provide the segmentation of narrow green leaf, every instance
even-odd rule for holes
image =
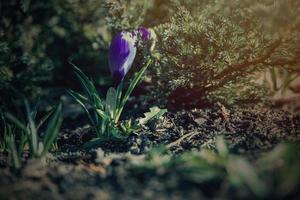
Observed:
[[[111,116],[107,115],[107,113],[102,110],[98,109],[96,109],[97,114],[103,119],[110,119],[108,118]]]
[[[51,115],[52,115],[53,111],[52,109],[51,111],[47,113],[47,114],[42,117],[38,125],[37,124],[37,129],[39,129],[45,122]]]
[[[108,127],[108,122],[109,122],[108,118],[103,118],[101,122],[101,124],[100,128],[101,132],[98,133],[98,137],[104,138],[107,137],[108,133],[107,131]]]
[[[28,135],[31,146],[31,147],[33,154],[35,154],[37,153],[38,143],[38,136],[36,127],[32,117],[30,108],[29,104],[27,100],[24,101],[26,110],[28,123],[29,129],[29,135]]]
[[[139,82],[141,81],[144,74],[146,70],[150,65],[152,61],[149,59],[145,65],[143,67],[134,77],[132,81],[131,81],[129,86],[118,108],[117,107],[117,112],[115,116],[115,123],[117,123],[120,117],[125,105],[134,89]]]
[[[23,151],[25,147],[28,143],[28,138],[26,133],[23,132],[22,131],[21,136],[18,148],[19,156],[21,156]],[[12,130],[12,132],[15,132],[15,130]]]
[[[79,93],[72,90],[68,90],[67,92],[75,99],[79,99],[80,101],[81,102],[90,104],[89,99],[88,98],[84,96]]]
[[[5,117],[13,123],[19,128],[23,130],[25,132],[27,133],[25,134],[29,134],[28,130],[26,126],[27,125],[25,125],[14,116],[12,114],[8,113],[4,113]]]
[[[89,100],[92,101],[94,100],[93,93],[97,92],[96,91],[96,89],[94,85],[90,79],[76,66],[72,63],[71,64],[73,67],[75,71],[75,73],[81,84],[87,93],[89,97]]]
[[[36,104],[35,104],[30,113],[33,120],[37,119],[36,118],[37,112],[38,112],[38,108],[40,104],[40,100],[39,98]]]
[[[48,124],[45,134],[43,142],[44,146],[43,152],[42,154],[46,154],[53,143],[55,139],[56,139],[59,132],[60,127],[62,123],[63,118],[62,117],[62,104],[60,103],[55,110],[55,111]]]
[[[116,105],[116,109],[118,109],[120,105],[122,96],[123,83],[124,85],[123,79],[117,87],[117,92],[116,90],[117,95],[116,93],[117,98]]]
[[[114,138],[115,139],[121,141],[123,141],[127,139],[128,137],[128,135],[123,134],[123,132],[116,128],[112,128],[110,131],[112,136],[113,134]]]
[[[11,135],[7,135],[7,137],[5,137],[7,145],[9,149],[11,158],[12,159],[14,168],[17,169],[21,168],[21,160],[17,151],[15,140],[15,138],[13,134],[9,134]]]
[[[88,98],[83,98],[83,96],[73,91],[69,92],[77,101],[84,109],[93,125],[95,126],[99,125],[100,121],[96,112],[90,113],[84,104],[87,103],[88,103],[95,109],[104,109],[104,106],[100,97],[98,94],[98,93],[95,86],[91,80],[76,66],[72,63],[71,64],[75,71],[75,73],[84,89],[86,90],[84,91],[88,94]],[[93,118],[92,116],[93,114]]]
[[[103,109],[104,107],[104,106],[100,97],[97,92],[96,90],[95,93],[94,91],[92,96],[93,100],[93,104],[95,104],[93,106],[99,109]]]
[[[94,126],[97,124],[93,119],[91,115],[84,102],[89,102],[87,98],[80,94],[74,91],[70,90],[68,92],[75,100],[84,110],[88,116],[89,119]]]
[[[107,91],[106,100],[106,105],[105,110],[109,115],[111,119],[113,119],[116,108],[117,99],[117,95],[116,90],[112,87]]]

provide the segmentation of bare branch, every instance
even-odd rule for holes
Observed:
[[[221,79],[225,77],[230,77],[230,80],[233,74],[240,72],[244,70],[250,66],[254,66],[255,65],[264,63],[274,52],[280,45],[282,41],[281,38],[271,44],[267,53],[261,57],[252,61],[246,61],[242,63],[233,65],[228,67],[215,77],[215,79]]]

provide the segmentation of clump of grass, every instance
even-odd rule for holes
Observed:
[[[4,113],[5,118],[8,121],[4,121],[4,140],[3,147],[10,155],[14,168],[21,168],[21,159],[23,151],[29,146],[30,157],[35,158],[41,158],[47,154],[54,143],[57,137],[63,120],[62,115],[62,104],[59,105],[44,116],[41,119],[39,123],[35,123],[38,107],[38,103],[32,110],[27,100],[25,100],[26,116],[26,123],[16,117],[10,113]],[[41,127],[46,125],[45,131],[40,131]]]

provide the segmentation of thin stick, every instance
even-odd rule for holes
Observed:
[[[184,139],[188,138],[190,139],[195,136],[199,134],[199,132],[193,132],[186,134],[180,138],[173,142],[168,144],[166,147],[168,149],[169,149],[174,146],[179,145]]]

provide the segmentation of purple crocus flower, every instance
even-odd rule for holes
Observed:
[[[136,34],[128,32],[123,31],[114,37],[110,46],[109,53],[109,66],[111,74],[114,80],[118,83],[122,80],[123,80],[125,76],[131,67],[133,63],[136,53],[137,39]]]
[[[136,31],[130,32],[126,32],[124,31],[118,34],[114,37],[110,46],[109,53],[109,66],[111,74],[113,79],[118,83],[123,80],[125,76],[130,69],[133,63],[136,54],[137,48],[138,44],[139,46],[138,38],[142,39],[142,44],[150,40],[155,38],[155,34],[153,30],[142,27]],[[150,48],[151,51],[154,47],[153,44]]]

